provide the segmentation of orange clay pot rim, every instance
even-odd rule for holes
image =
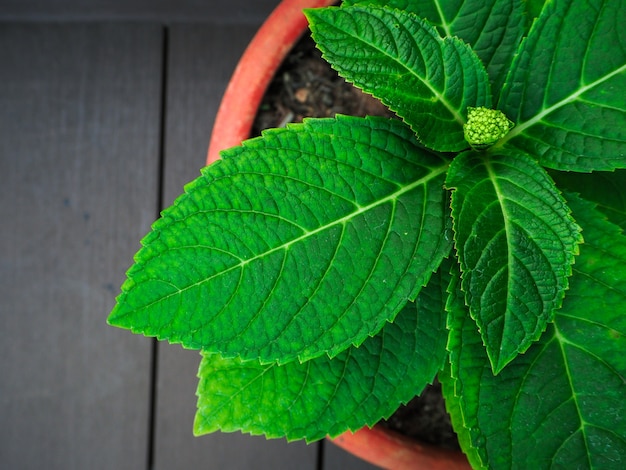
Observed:
[[[219,159],[219,152],[224,149],[238,145],[249,136],[259,105],[266,90],[280,64],[296,42],[308,28],[308,23],[302,11],[306,8],[315,8],[333,5],[338,0],[283,0],[268,17],[249,44],[236,67],[222,99],[213,128],[206,161],[209,164]]]
[[[472,470],[465,455],[459,451],[445,449],[419,442],[379,425],[376,425],[372,428],[365,427],[353,433],[349,431],[329,440],[346,451],[365,461],[385,469],[402,470]]]

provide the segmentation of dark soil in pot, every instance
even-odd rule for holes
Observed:
[[[309,35],[305,35],[288,55],[269,86],[260,107],[252,129],[252,136],[260,135],[261,130],[274,127],[284,127],[287,123],[300,122],[306,117],[331,117],[337,114],[344,114],[358,116],[373,115],[393,117],[396,116],[377,100],[347,83],[321,58],[321,54]]]
[[[338,76],[322,58],[310,37],[306,35],[298,43],[287,57],[271,83],[262,102],[253,127],[252,136],[258,136],[264,128],[282,127],[291,122],[301,122],[304,117],[331,117],[338,113],[358,116],[373,115],[393,117],[396,116],[377,100],[357,89]],[[444,448],[459,449],[457,438],[450,424],[450,418],[446,411],[441,391],[440,383],[436,382],[408,404],[399,408],[388,420],[381,421],[382,425],[418,440]]]
[[[413,438],[442,448],[460,450],[460,448],[456,434],[452,428],[449,415],[446,410],[440,384],[436,381],[433,385],[428,386],[421,395],[414,398],[406,405],[401,407],[387,420],[380,422],[386,427]]]

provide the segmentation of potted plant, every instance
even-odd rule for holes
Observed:
[[[345,78],[388,105],[401,119],[337,116],[273,130],[222,153],[223,159],[207,167],[153,226],[136,257],[108,323],[202,351],[195,433],[234,430],[309,441],[373,425],[438,377],[463,450],[474,468],[544,468],[554,466],[581,468],[623,468],[626,457],[626,314],[626,239],[622,231],[626,223],[626,43],[621,30],[626,7],[620,0],[565,1],[471,0],[456,2],[349,0],[340,6],[306,11],[313,35],[328,62]]]

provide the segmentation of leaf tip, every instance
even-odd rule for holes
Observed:
[[[197,437],[211,433],[217,429],[207,429],[206,425],[206,421],[201,414],[200,409],[198,409],[196,413],[194,418],[193,427],[192,431],[194,436]]]
[[[123,310],[118,302],[107,318],[106,322],[110,326],[122,328],[128,328],[127,319],[127,314]]]

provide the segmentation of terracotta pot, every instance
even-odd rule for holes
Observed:
[[[377,424],[371,429],[366,427],[354,433],[348,432],[329,440],[340,447],[361,459],[385,469],[400,470],[467,470],[471,469],[466,457],[462,452],[444,449],[419,442],[390,430]]]
[[[302,9],[327,6],[335,4],[337,0],[283,0],[263,24],[245,51],[236,68],[220,105],[213,129],[206,161],[209,164],[219,159],[219,152],[224,149],[238,145],[249,136],[260,103],[268,86],[285,57],[308,27],[306,19],[302,13]],[[354,433],[348,432],[329,440],[345,450],[366,461],[384,468],[403,470],[408,469],[458,470],[471,468],[463,454],[459,452],[451,452],[419,443],[376,425],[373,429],[365,428]]]
[[[207,158],[207,164],[219,159],[219,151],[239,144],[249,136],[260,103],[267,87],[284,58],[308,27],[307,21],[302,12],[303,9],[333,5],[338,0],[283,0],[270,15],[256,34],[242,56],[232,76],[219,108],[213,128]]]

